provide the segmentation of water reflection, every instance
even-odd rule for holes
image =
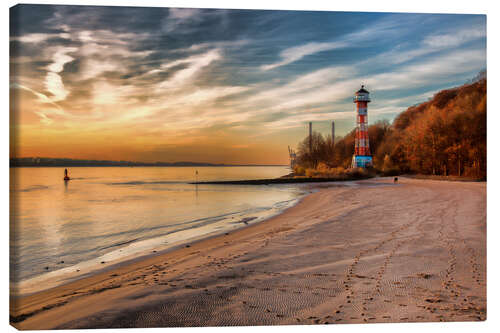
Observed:
[[[20,254],[16,260],[16,277],[23,279],[46,272],[45,267],[55,267],[64,260],[64,265],[79,262],[93,258],[137,241],[154,238],[186,228],[198,228],[219,221],[229,214],[248,214],[253,217],[271,208],[276,203],[294,199],[302,191],[284,187],[195,185],[193,197],[193,174],[198,181],[214,180],[270,178],[282,176],[290,171],[285,167],[207,167],[196,175],[196,169],[188,167],[176,168],[126,168],[122,167],[90,168],[81,167],[71,169],[72,181],[62,181],[60,168],[16,168],[15,175],[11,173],[11,191],[13,206],[11,217],[16,230],[12,253]]]

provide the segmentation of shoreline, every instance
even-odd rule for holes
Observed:
[[[358,181],[375,178],[374,177],[354,178],[345,177],[331,178],[308,178],[304,177],[294,178],[286,178],[281,177],[281,178],[260,179],[248,180],[235,180],[213,181],[209,181],[193,182],[189,184],[202,185],[261,185],[284,184],[291,184],[314,183],[332,183],[337,182]]]
[[[21,298],[63,286],[102,273],[104,273],[160,255],[175,251],[198,242],[222,236],[235,231],[251,227],[256,224],[262,223],[283,213],[287,210],[295,206],[306,197],[311,194],[313,190],[306,190],[298,197],[289,201],[287,205],[283,208],[278,208],[274,206],[267,208],[262,216],[262,212],[244,213],[240,212],[228,214],[240,216],[240,221],[232,222],[222,221],[222,225],[217,227],[221,222],[219,221],[208,225],[195,228],[182,229],[165,235],[142,240],[136,243],[132,243],[122,248],[104,254],[96,258],[89,259],[79,263],[35,276],[29,278],[18,282],[10,283],[10,296],[13,298]],[[208,232],[191,236],[171,242],[165,242],[165,239],[174,236],[177,238],[184,233],[197,233],[205,227],[210,230]],[[156,243],[156,246],[150,246],[146,249],[136,251],[126,250],[130,247],[133,248],[145,243]],[[112,254],[123,251],[131,253],[116,257],[116,259],[108,260],[104,258],[114,257]],[[39,287],[39,283],[47,283],[48,279],[50,281],[48,286],[44,287]],[[17,289],[24,289],[24,291],[14,291]],[[245,217],[241,218],[244,215],[253,215]],[[164,242],[169,245],[163,245]],[[37,287],[29,287],[34,285]]]
[[[181,247],[102,272],[55,288],[19,298],[11,298],[11,323],[20,329],[126,327],[213,326],[231,325],[381,322],[439,321],[438,313],[448,313],[447,320],[484,320],[486,315],[485,286],[485,183],[439,182],[401,178],[399,184],[394,185],[389,177],[360,181],[360,187],[328,186],[303,197],[296,205],[269,219],[231,232],[190,243],[190,247]],[[381,291],[371,297],[379,300],[380,295],[392,301],[363,305],[371,316],[363,318],[358,312],[365,292],[372,293],[376,285]],[[456,227],[471,231],[463,241],[468,247],[462,247],[459,242],[449,244],[439,234],[457,238]],[[471,267],[461,262],[452,267],[453,282],[449,282],[444,274],[451,259],[460,261],[461,255],[475,262]],[[456,294],[459,283],[473,289],[459,292],[470,304],[466,305],[446,295],[450,285]],[[435,315],[427,311],[428,300],[437,297],[442,308]],[[383,278],[377,278],[377,266],[384,263],[384,255],[388,255],[390,266],[385,266]],[[422,287],[431,287],[443,291],[439,295],[424,293]],[[423,267],[420,258],[428,252],[433,261]],[[383,312],[392,313],[406,312],[398,317],[384,318]],[[431,216],[438,216],[447,221],[444,225],[433,221]],[[463,205],[455,205],[465,194],[471,196]],[[189,316],[194,306],[199,316]],[[404,286],[406,291],[393,293]],[[380,207],[381,197],[386,204]],[[367,208],[359,210],[363,202]],[[455,259],[448,257],[455,252]]]
[[[220,242],[235,233],[244,232],[249,229],[255,228],[262,224],[268,222],[285,213],[299,204],[306,198],[315,193],[314,191],[310,191],[296,200],[294,204],[285,208],[278,213],[267,217],[261,221],[250,224],[245,224],[231,231],[222,231],[204,235],[184,243],[179,244],[166,249],[143,255],[127,259],[121,262],[95,270],[77,279],[35,292],[17,295],[10,294],[11,310],[17,302],[23,302],[23,300],[34,298],[36,303],[48,296],[51,298],[56,295],[60,295],[67,296],[66,291],[80,288],[83,286],[91,286],[98,283],[107,281],[109,272],[122,272],[133,271],[152,264],[158,261],[162,257],[174,255],[178,252],[184,254],[191,248],[203,247],[205,242]],[[16,316],[10,315],[10,323],[15,324],[21,322],[30,317],[41,312],[66,304],[55,303],[27,313],[22,313]],[[113,287],[108,289],[114,289]]]

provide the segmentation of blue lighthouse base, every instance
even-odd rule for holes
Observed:
[[[365,168],[373,165],[372,156],[368,156],[354,155],[352,161],[352,163],[351,167],[354,168]]]

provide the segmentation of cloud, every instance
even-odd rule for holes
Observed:
[[[81,76],[80,77],[81,80],[86,80],[94,78],[98,76],[103,73],[113,71],[118,71],[122,68],[119,62],[109,59],[102,60],[98,59],[88,58],[83,60],[82,69],[80,72]]]
[[[48,103],[56,105],[50,98],[45,95],[30,88],[16,83],[14,83],[10,85],[11,90],[12,89],[20,89],[28,91],[35,95],[37,98],[38,96],[38,102],[43,103]]]
[[[34,112],[41,118],[40,121],[41,123],[46,125],[50,125],[55,122],[54,121],[49,115],[56,116],[66,116],[66,114],[61,110],[57,108],[53,109],[47,109],[36,111]]]
[[[78,49],[77,55],[80,59],[82,63],[80,72],[82,81],[97,77],[106,72],[116,71],[121,72],[126,69],[128,64],[144,58],[154,52],[151,50],[145,50],[137,51],[131,50],[136,44],[148,37],[148,34],[124,33],[117,33],[107,30],[99,30],[93,31],[86,30],[75,33],[75,38],[83,43]],[[130,58],[126,62],[125,58]]]
[[[192,20],[197,18],[202,15],[200,14],[202,13],[201,9],[191,8],[170,8],[169,10],[169,14],[168,18],[171,20],[186,21]]]
[[[437,34],[426,37],[423,41],[423,45],[430,47],[432,49],[445,49],[455,47],[476,39],[482,38],[486,38],[486,27],[470,27],[463,29],[444,34]]]
[[[45,125],[50,125],[54,122],[52,118],[54,116],[67,118],[71,118],[71,114],[66,112],[56,103],[52,99],[48,97],[44,94],[36,91],[28,87],[22,85],[16,84],[11,84],[9,89],[18,89],[26,91],[38,98],[32,102],[34,103],[28,103],[35,114],[40,117],[40,122]],[[14,105],[18,105],[19,101],[15,101]],[[15,111],[21,111],[20,109]]]
[[[477,72],[486,66],[486,54],[485,50],[479,49],[477,50],[467,50],[438,55],[432,58],[386,73],[379,73],[366,78],[365,82],[379,90],[401,89],[403,88],[408,89],[448,81],[451,77],[462,73]]]
[[[63,48],[58,48],[54,53],[52,57],[53,63],[46,68],[51,72],[58,73],[62,71],[63,71],[64,65],[69,62],[70,62],[75,59],[67,54],[68,53],[69,53],[77,51],[77,48],[71,47],[61,47]]]
[[[26,34],[21,36],[13,37],[10,38],[11,41],[19,41],[23,43],[40,43],[49,39],[58,37],[61,38],[69,38],[70,36],[69,34],[65,33],[56,33],[58,34],[50,33],[32,33],[30,34]]]
[[[413,44],[411,49],[407,50],[402,50],[401,48],[397,47],[392,50],[383,53],[377,56],[373,61],[376,62],[390,64],[399,64],[407,62],[429,54],[445,51],[449,51],[453,48],[455,48],[467,43],[473,41],[486,37],[486,31],[482,28],[473,28],[469,27],[463,29],[444,34],[435,34],[426,36],[420,44],[415,45]]]
[[[334,66],[330,67],[324,68],[299,76],[290,82],[278,87],[270,89],[263,89],[263,91],[249,98],[251,102],[254,102],[264,100],[272,101],[276,104],[277,101],[290,101],[296,99],[300,99],[303,93],[310,92],[318,89],[334,82],[339,82],[355,74],[356,72],[355,68],[350,66]]]
[[[53,95],[51,99],[55,102],[64,100],[67,96],[69,92],[65,87],[62,81],[62,80],[61,76],[56,73],[52,72],[48,72],[45,78],[45,85],[47,90]]]
[[[266,71],[278,67],[286,65],[299,60],[306,56],[320,52],[341,48],[346,47],[348,43],[340,42],[326,42],[322,43],[312,42],[304,45],[300,45],[286,49],[280,53],[282,60],[278,62],[271,64],[261,66],[261,69]]]
[[[180,64],[189,64],[186,68],[179,70],[169,79],[160,83],[157,87],[157,89],[162,90],[171,89],[176,90],[180,90],[184,88],[201,70],[209,65],[213,62],[222,58],[219,49],[214,49],[205,53],[195,56],[190,57],[186,59],[175,61],[171,63],[164,64],[161,68],[166,69],[176,66]]]
[[[206,89],[198,89],[191,93],[183,96],[179,98],[179,102],[183,104],[194,105],[204,104],[205,105],[218,99],[224,97],[243,92],[249,89],[248,87],[230,86],[223,86],[219,87],[214,87]]]
[[[354,109],[347,111],[331,111],[331,109],[323,108],[315,108],[311,112],[294,114],[284,117],[268,122],[264,125],[267,129],[276,130],[281,130],[301,127],[308,122],[316,122],[337,120],[354,119]]]
[[[64,85],[61,77],[58,73],[62,72],[66,63],[70,62],[75,59],[67,54],[78,50],[73,47],[59,47],[55,49],[52,58],[52,63],[47,68],[48,72],[45,78],[45,87],[53,96],[51,100],[55,102],[65,100],[69,92]]]
[[[284,50],[279,54],[282,60],[271,64],[261,66],[260,68],[265,71],[289,64],[297,61],[307,56],[321,52],[344,48],[352,46],[360,42],[372,42],[382,38],[386,38],[392,35],[396,34],[397,29],[401,28],[402,24],[408,24],[408,22],[403,22],[399,19],[395,19],[394,17],[389,17],[360,30],[345,35],[341,37],[336,41],[326,42],[312,42],[305,44],[291,47]]]
[[[126,106],[124,105],[134,102],[130,100],[130,96],[134,95],[135,89],[133,86],[119,85],[115,85],[103,80],[93,83],[93,104],[97,106],[108,105],[119,105]]]
[[[189,25],[200,22],[202,19],[202,10],[193,8],[170,8],[168,17],[166,18],[163,26],[163,30],[168,33],[176,32],[177,33],[186,34],[191,32],[193,28]]]
[[[249,97],[245,105],[259,105],[259,109],[253,108],[246,112],[247,120],[257,117],[263,114],[285,114],[278,119],[269,123],[265,127],[278,128],[291,128],[301,126],[305,120],[318,121],[329,119],[344,119],[352,116],[353,109],[352,104],[342,104],[345,99],[349,99],[355,90],[363,83],[379,92],[386,91],[396,92],[402,89],[412,89],[424,87],[428,85],[444,84],[450,80],[450,76],[478,71],[485,66],[486,57],[485,50],[472,50],[452,51],[435,57],[422,59],[416,63],[404,66],[387,73],[376,73],[366,76],[364,69],[371,67],[371,62],[367,61],[361,65],[343,66],[333,66],[299,76],[290,82],[277,88],[265,89],[259,93]],[[401,98],[381,99],[377,100],[377,105],[385,105],[374,110],[373,114],[389,114],[403,111],[408,106],[423,101],[432,96],[430,92],[422,94],[412,95]],[[331,110],[339,108],[347,111],[335,112]],[[307,110],[317,110],[312,113]]]
[[[267,134],[274,145],[283,138],[277,135],[283,130],[291,144],[300,139],[293,129],[309,121],[325,122],[340,119],[338,133],[349,131],[354,123],[353,92],[365,83],[372,94],[369,114],[388,119],[408,106],[424,100],[438,90],[459,84],[486,66],[486,55],[482,41],[486,35],[484,20],[469,16],[366,13],[322,13],[238,11],[225,10],[55,6],[40,19],[31,14],[32,25],[23,21],[29,29],[11,32],[12,45],[18,50],[11,59],[11,83],[30,93],[21,95],[29,102],[17,104],[26,108],[22,118],[41,128],[50,125],[50,132],[71,132],[83,141],[104,141],[99,133],[107,132],[110,143],[120,147],[124,138],[134,134],[135,151],[151,149],[162,143],[195,143],[208,138],[232,140],[236,132],[240,138]],[[242,149],[248,144],[243,140],[231,144]]]

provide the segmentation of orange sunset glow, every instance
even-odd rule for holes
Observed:
[[[122,8],[82,6],[75,10],[65,6],[47,6],[36,9],[19,6],[14,13],[11,32],[11,157],[38,157],[165,162],[185,161],[236,164],[288,164],[288,145],[295,147],[307,134],[307,123],[312,120],[315,132],[330,134],[331,120],[336,122],[336,134],[343,136],[355,127],[355,111],[351,96],[363,82],[369,87],[374,101],[370,106],[370,122],[384,119],[391,120],[408,106],[426,100],[437,90],[462,83],[485,67],[484,41],[486,32],[481,17],[399,15],[395,14],[318,12],[300,15],[285,11],[214,10],[163,8]],[[421,23],[422,18],[432,30],[407,30],[411,22]]]

